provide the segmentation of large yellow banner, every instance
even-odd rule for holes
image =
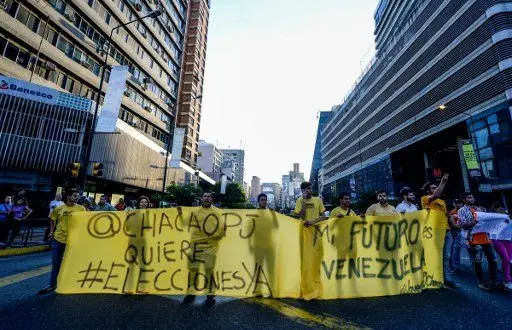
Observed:
[[[57,292],[67,294],[78,293],[157,294],[213,294],[236,297],[269,296],[280,298],[329,299],[393,295],[420,292],[424,289],[441,287],[443,282],[442,265],[442,250],[445,232],[446,215],[436,211],[423,211],[392,217],[348,217],[330,220],[309,228],[304,228],[301,221],[267,210],[239,210],[184,208],[181,215],[174,209],[155,209],[130,212],[75,212],[70,220],[68,240],[63,264],[59,275]]]

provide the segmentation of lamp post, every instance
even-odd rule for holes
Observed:
[[[162,13],[159,9],[151,12],[147,15],[117,26],[112,29],[109,36],[107,49],[105,53],[102,65],[102,71],[101,75],[99,88],[94,111],[93,118],[91,126],[89,130],[85,135],[86,139],[86,148],[83,159],[83,165],[80,178],[78,181],[81,186],[82,192],[85,188],[86,178],[92,147],[92,138],[94,134],[96,127],[96,120],[99,109],[100,99],[104,82],[105,77],[105,73],[107,66],[107,62],[112,42],[112,38],[114,31],[127,26],[135,22],[141,21],[146,18],[155,18],[161,15]]]
[[[162,192],[165,193],[167,175],[168,165],[168,159],[171,146],[171,131],[170,129],[166,147],[165,160],[164,171],[162,187]],[[174,108],[177,117],[177,111],[179,106],[185,103],[190,102],[193,100],[201,99],[203,95],[196,95],[198,96],[193,96],[190,100],[184,101],[181,102],[175,105]]]

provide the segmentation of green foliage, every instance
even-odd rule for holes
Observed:
[[[215,203],[220,203],[222,207],[227,208],[236,209],[240,209],[251,208],[248,203],[243,189],[241,185],[237,183],[231,183],[226,185],[226,194],[220,194],[220,190],[221,186],[220,183],[216,183],[212,188],[212,191],[214,195],[214,199]]]
[[[197,187],[193,184],[186,184],[181,186],[173,183],[167,187],[166,190],[167,193],[163,196],[163,200],[171,203],[175,203],[181,206],[192,206],[195,200],[201,197],[202,193],[202,189]]]

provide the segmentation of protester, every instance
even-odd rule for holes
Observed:
[[[367,209],[366,214],[368,216],[387,216],[392,215],[399,214],[395,208],[391,205],[389,205],[387,198],[387,194],[385,191],[381,190],[379,191],[378,191],[376,195],[377,197],[378,203],[372,205]]]
[[[456,288],[460,286],[453,281],[450,270],[450,264],[453,241],[453,237],[450,233],[450,228],[458,228],[458,226],[455,222],[452,215],[448,213],[445,201],[440,198],[442,195],[449,178],[449,174],[447,172],[442,178],[439,186],[431,182],[424,183],[423,190],[425,191],[426,195],[421,198],[421,204],[423,209],[436,210],[444,213],[447,217],[447,221],[442,224],[446,229],[445,240],[443,250],[443,272],[445,285],[452,288]]]
[[[339,198],[340,206],[333,209],[329,214],[329,218],[336,218],[340,219],[346,216],[355,216],[356,212],[350,209],[351,201],[351,197],[349,193],[340,193]],[[326,220],[324,219],[320,220],[320,218],[307,221],[305,221],[304,226],[308,227],[317,223],[321,221]]]
[[[145,209],[149,208],[150,202],[149,198],[145,196],[140,196],[137,203],[137,208],[140,209]]]
[[[38,294],[43,294],[56,290],[57,280],[66,246],[68,226],[68,222],[70,215],[74,212],[85,211],[85,208],[77,203],[79,196],[78,192],[74,189],[69,189],[64,192],[63,197],[65,201],[65,204],[55,208],[50,216],[51,220],[51,231],[50,235],[54,237],[51,242],[52,263],[52,267],[49,284],[47,287],[39,291]]]
[[[124,204],[124,199],[122,198],[121,197],[115,207],[117,211],[121,211],[125,210],[126,206],[125,202]]]
[[[16,196],[13,197],[13,199],[14,201],[20,198],[24,199],[23,200],[23,205],[28,206],[29,204],[29,202],[26,196],[26,191],[23,189],[21,189]]]
[[[137,200],[131,200],[128,204],[128,205],[125,209],[125,211],[130,212],[128,211],[133,211],[137,209],[137,204],[138,204]]]
[[[404,187],[400,192],[400,196],[402,197],[402,201],[401,203],[397,205],[396,209],[399,213],[403,214],[411,212],[414,212],[418,210],[415,204],[415,196],[411,189],[407,187]]]
[[[45,230],[44,240],[45,242],[48,241],[50,230],[50,222],[51,224],[50,216],[54,209],[59,206],[64,204],[64,202],[62,200],[62,195],[59,193],[57,193],[54,200],[50,202],[49,206],[49,210],[48,217],[47,227]]]
[[[4,200],[2,204],[0,204],[0,245],[6,245],[8,237],[10,220],[11,216],[12,202],[11,196],[5,196]]]
[[[315,223],[326,219],[325,212],[326,210],[322,201],[319,197],[312,196],[311,182],[303,182],[300,187],[303,195],[297,199],[295,208],[293,215],[303,221],[305,226],[302,237],[302,246],[304,247],[303,256],[303,260],[314,260],[319,262],[315,264],[302,265],[301,268],[302,273],[301,294],[305,299],[316,299],[322,295],[322,286],[320,270],[321,268],[321,261],[323,257],[323,245],[321,241],[315,245],[315,232],[314,228],[307,228],[310,223]]]
[[[266,194],[262,193],[257,196],[258,205],[258,209],[267,209],[267,199],[268,199]]]
[[[458,270],[460,263],[460,258],[461,248],[465,245],[463,235],[462,237],[462,232],[461,228],[451,228],[450,234],[451,234],[453,240],[451,248],[450,272],[454,273]],[[464,205],[460,199],[455,199],[453,202],[454,209],[450,212],[452,215],[455,223],[459,225],[458,210]]]
[[[490,286],[485,282],[482,266],[482,253],[486,255],[489,269],[489,277],[492,285],[497,285],[497,262],[491,241],[486,233],[477,233],[473,235],[471,233],[472,228],[477,224],[476,210],[475,203],[475,199],[471,193],[462,193],[461,200],[466,204],[458,210],[459,223],[463,230],[463,236],[468,240],[470,256],[472,259],[479,286],[482,290],[489,290]]]
[[[117,211],[114,207],[107,202],[107,196],[103,195],[100,198],[100,200],[94,209],[94,211]]]
[[[12,220],[10,224],[11,233],[7,245],[9,247],[11,246],[15,238],[20,232],[21,225],[21,221],[27,219],[33,212],[29,207],[25,205],[24,199],[18,196],[16,199],[14,204],[11,209],[12,216]]]
[[[220,224],[223,218],[220,212],[213,204],[213,194],[210,192],[204,192],[202,198],[202,205],[196,208],[193,214],[201,227],[189,227],[191,244],[202,248],[195,250],[195,261],[189,261],[189,266],[190,278],[195,281],[200,270],[201,263],[204,268],[204,278],[208,279],[212,278],[213,271],[215,267],[219,241],[225,234],[225,224]],[[206,306],[215,304],[215,285],[209,287],[211,291],[207,295]],[[187,294],[182,303],[192,303],[195,299],[195,295]],[[216,228],[207,228],[215,226],[215,221],[206,221],[209,217],[214,217],[218,219],[216,223]],[[183,214],[179,206],[178,211],[180,215]]]

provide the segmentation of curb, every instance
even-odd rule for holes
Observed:
[[[42,252],[49,251],[50,249],[49,245],[39,245],[37,246],[28,247],[16,248],[12,248],[0,250],[0,258],[2,257],[15,256],[28,254]]]

